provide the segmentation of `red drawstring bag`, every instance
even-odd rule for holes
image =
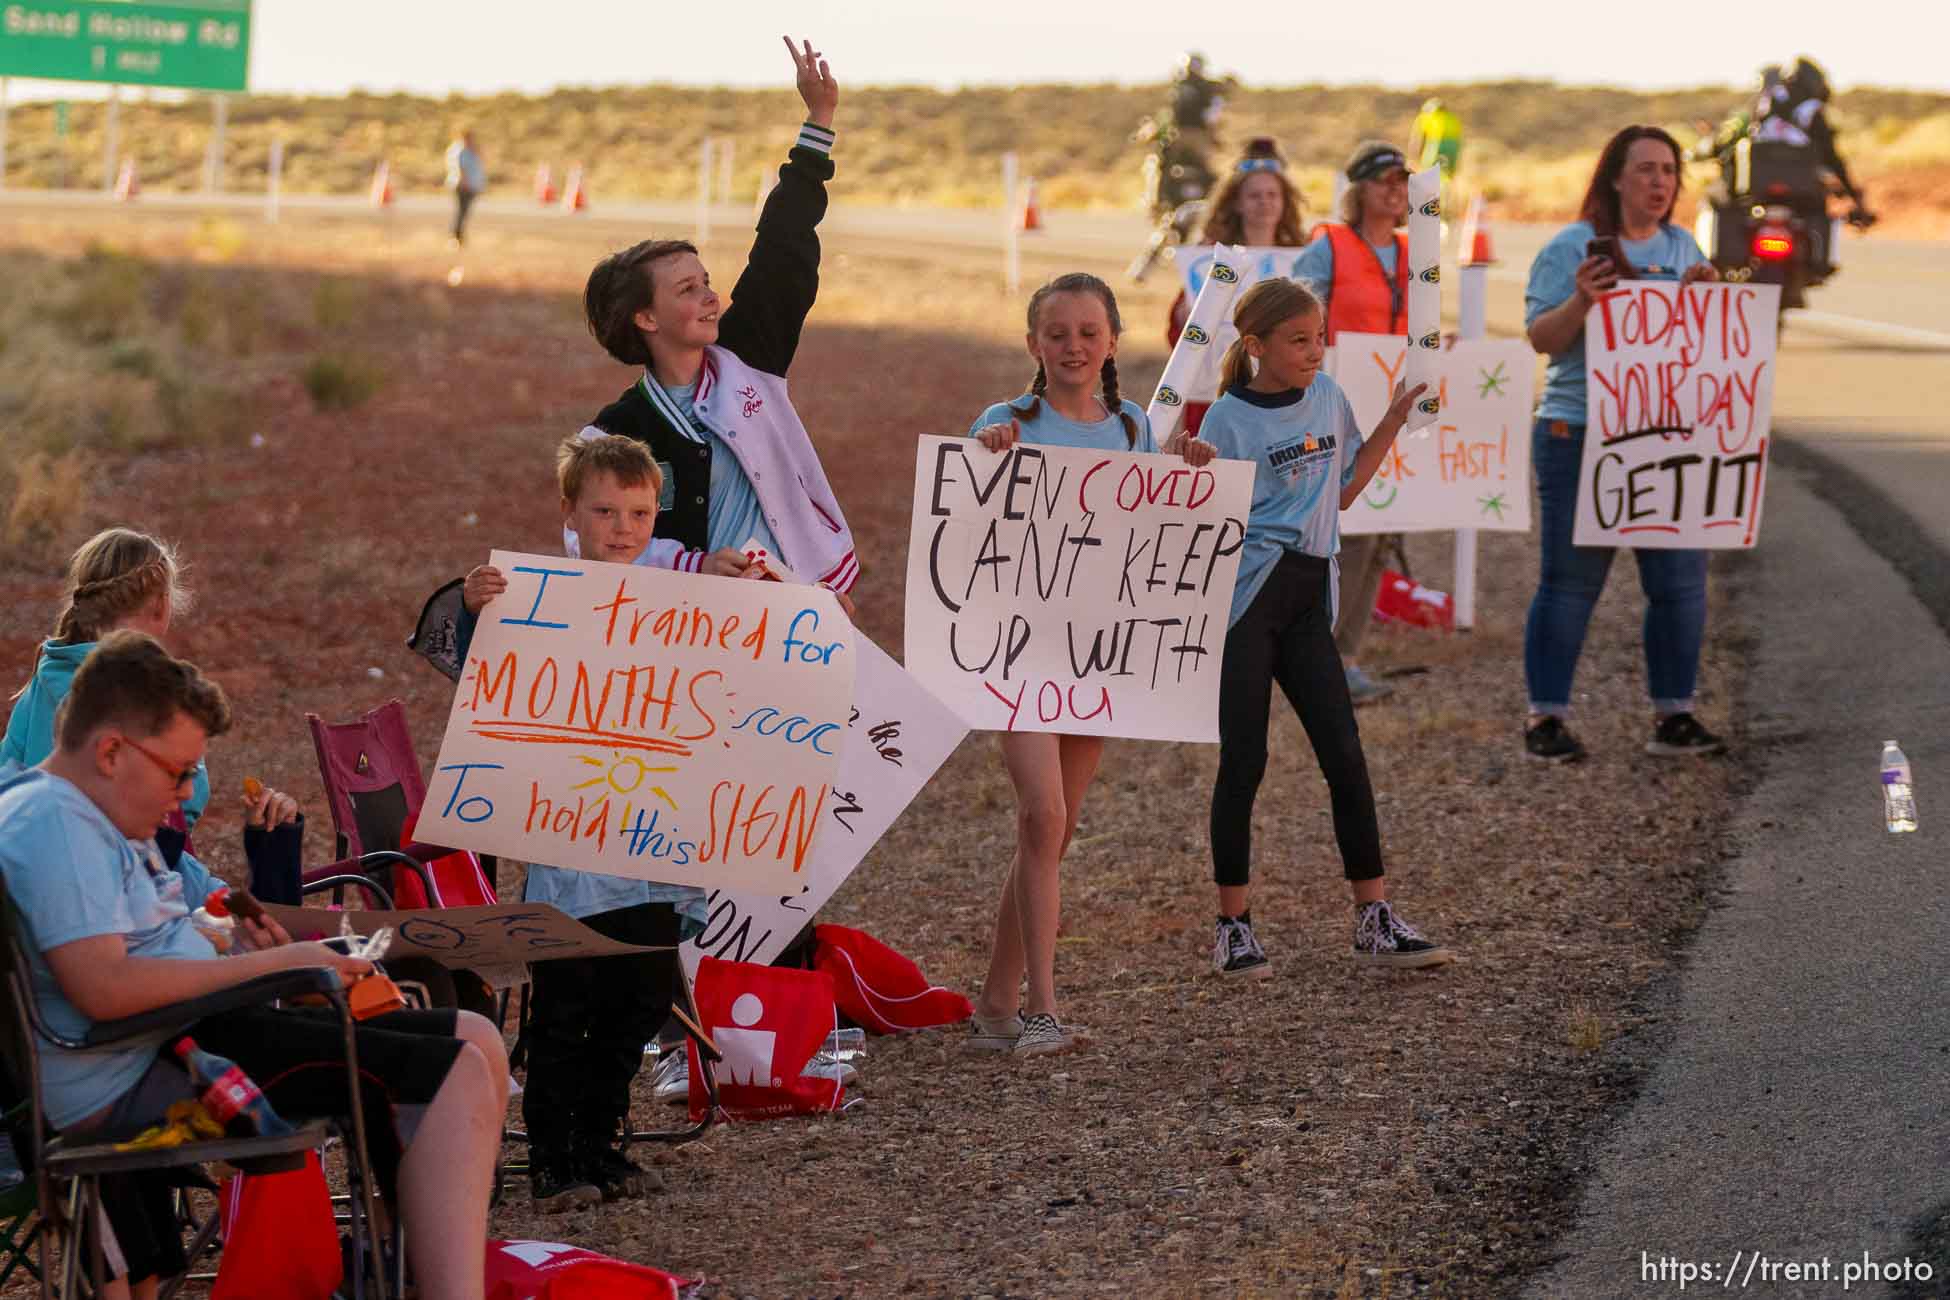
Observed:
[[[1394,621],[1409,625],[1452,631],[1454,624],[1453,604],[1448,593],[1419,585],[1398,572],[1389,569],[1384,571],[1377,592],[1374,619],[1380,622]]]
[[[566,1244],[520,1240],[490,1240],[487,1244],[485,1275],[485,1300],[679,1300],[690,1281],[647,1266],[631,1264]]]
[[[721,1111],[730,1119],[759,1120],[789,1115],[821,1113],[838,1109],[845,1088],[835,1080],[803,1077],[802,1071],[827,1037],[837,1028],[833,982],[825,973],[722,960],[707,956],[701,960],[694,983],[694,997],[702,1026],[725,1058],[716,1067]],[[704,1118],[707,1096],[696,1044],[689,1044],[690,1114],[694,1122]]]
[[[831,975],[840,1012],[873,1034],[889,1034],[960,1023],[970,1018],[974,1009],[969,999],[948,989],[931,985],[913,961],[863,931],[831,924],[816,925],[813,968]]]
[[[304,1168],[283,1173],[240,1175],[224,1180],[219,1191],[219,1213],[224,1246],[210,1300],[250,1300],[273,1295],[285,1300],[329,1300],[343,1279],[343,1264],[330,1196],[317,1153],[308,1151]]]

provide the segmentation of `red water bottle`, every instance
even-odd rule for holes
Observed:
[[[206,1110],[232,1137],[277,1136],[292,1132],[293,1128],[276,1113],[253,1080],[234,1062],[201,1049],[187,1036],[176,1041],[172,1049],[182,1062],[199,1092],[199,1099]]]

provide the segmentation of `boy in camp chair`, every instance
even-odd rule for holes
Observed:
[[[78,670],[57,722],[56,750],[40,766],[0,778],[0,870],[25,928],[34,1002],[54,1033],[79,1038],[90,1025],[154,1011],[280,970],[326,966],[349,980],[370,968],[319,943],[292,943],[279,927],[245,923],[240,954],[221,958],[191,924],[189,908],[211,888],[210,874],[188,853],[170,870],[153,846],[152,833],[186,796],[208,740],[229,729],[230,712],[220,688],[143,633],[122,630],[104,638]],[[359,1027],[356,1047],[366,1084],[356,1102],[368,1118],[368,1144],[377,1183],[410,1228],[407,1248],[422,1297],[480,1297],[483,1287],[483,1239],[508,1071],[499,1033],[480,1016],[451,1012],[395,1013]],[[343,1033],[337,1021],[306,1011],[248,1007],[107,1047],[73,1050],[52,1045],[40,1054],[40,1081],[50,1123],[67,1132],[122,1136],[157,1120],[170,1103],[195,1094],[186,1072],[158,1049],[186,1032],[204,1049],[237,1062],[287,1121],[350,1114]],[[180,1270],[180,1243],[148,1197],[104,1196],[123,1268],[112,1294],[154,1295],[156,1276]]]
[[[616,1146],[628,1115],[631,1084],[641,1065],[644,1047],[669,1017],[682,916],[702,925],[706,895],[700,889],[533,864],[528,869],[524,900],[549,903],[612,939],[665,950],[639,955],[556,960],[534,965],[523,1110],[529,1138],[531,1192],[536,1209],[550,1213],[643,1194],[648,1176]],[[558,448],[557,477],[564,526],[585,558],[620,564],[639,563],[651,546],[663,476],[648,448],[629,437],[598,435],[569,437]],[[464,666],[480,611],[508,588],[504,574],[485,564],[467,574],[456,632],[457,661]],[[761,576],[755,565],[745,575]]]

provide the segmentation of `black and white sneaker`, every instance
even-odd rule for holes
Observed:
[[[1455,960],[1452,951],[1425,938],[1413,927],[1398,917],[1386,900],[1359,905],[1353,945],[1355,961],[1362,964],[1394,969],[1414,969],[1444,964]]]
[[[1244,915],[1238,918],[1219,917],[1212,957],[1215,972],[1222,976],[1233,977],[1262,978],[1270,975],[1270,962],[1255,935],[1249,917]]]
[[[1726,747],[1724,740],[1708,730],[1688,711],[1665,716],[1657,722],[1653,736],[1646,746],[1646,753],[1660,757],[1702,756],[1723,753]]]
[[[1076,1027],[1061,1024],[1055,1015],[1048,1013],[1038,1013],[1024,1017],[1022,1030],[1011,1050],[1014,1057],[1030,1057],[1066,1052],[1079,1045],[1082,1039]]]
[[[1584,746],[1577,740],[1559,718],[1547,714],[1525,731],[1525,750],[1528,757],[1551,762],[1574,762],[1586,756]]]

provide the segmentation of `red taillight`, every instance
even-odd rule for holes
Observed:
[[[1770,261],[1784,260],[1792,256],[1794,248],[1794,240],[1791,232],[1779,227],[1763,227],[1755,233],[1752,242],[1752,253],[1757,258]]]

